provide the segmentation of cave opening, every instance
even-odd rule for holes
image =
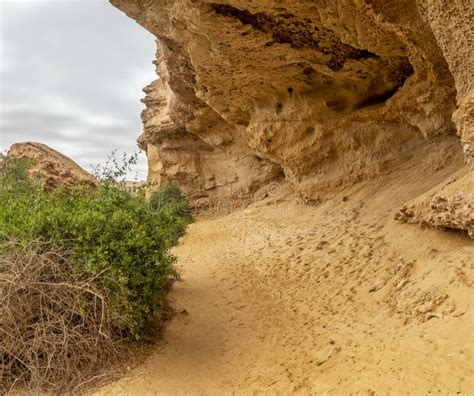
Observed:
[[[354,110],[365,108],[382,104],[386,103],[389,99],[393,97],[404,84],[409,77],[414,74],[414,69],[407,57],[402,57],[404,58],[400,58],[400,63],[398,66],[398,68],[391,73],[392,86],[382,92],[371,95],[360,102],[354,107]]]
[[[371,96],[358,104],[355,107],[356,110],[376,105],[383,104],[396,94],[400,87],[396,87],[379,94]]]

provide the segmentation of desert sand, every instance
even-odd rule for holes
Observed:
[[[436,185],[459,168],[458,162],[432,172],[432,161],[417,159],[407,163],[391,173],[341,191],[317,206],[301,205],[286,186],[274,187],[267,198],[248,207],[228,214],[216,214],[198,218],[174,250],[182,278],[174,284],[170,297],[175,312],[155,350],[145,362],[131,369],[127,376],[99,391],[100,395],[120,395],[317,394],[341,395],[356,394],[469,394],[474,389],[473,354],[472,268],[474,263],[474,241],[465,233],[424,228],[395,221],[394,215],[403,203]]]

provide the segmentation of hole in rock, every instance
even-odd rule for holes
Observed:
[[[404,85],[405,81],[414,73],[413,67],[408,60],[408,58],[403,58],[398,68],[394,71],[390,77],[393,85],[385,91],[374,95],[370,96],[356,105],[354,109],[359,109],[384,103],[396,94],[400,88]]]
[[[326,103],[327,106],[332,110],[338,112],[344,111],[347,107],[347,103],[343,100],[334,99],[332,100],[328,100]]]
[[[396,88],[374,96],[372,96],[360,103],[356,106],[356,109],[358,109],[384,103],[394,95],[398,91],[399,87],[396,87]]]

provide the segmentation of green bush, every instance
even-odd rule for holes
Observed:
[[[158,190],[153,192],[150,199],[150,205],[152,209],[160,213],[168,231],[168,241],[170,245],[174,245],[177,241],[184,233],[187,225],[191,223],[193,220],[187,201],[182,195],[178,187],[171,185],[162,187]]]
[[[169,248],[185,230],[185,225],[192,221],[189,213],[180,211],[181,205],[188,205],[179,193],[179,205],[173,200],[158,205],[149,203],[141,196],[133,196],[122,189],[118,181],[133,158],[120,167],[114,162],[115,170],[104,170],[99,174],[100,184],[98,188],[77,187],[67,190],[60,188],[50,193],[45,192],[40,184],[28,178],[25,161],[2,160],[0,174],[0,238],[27,241],[38,239],[48,241],[54,246],[72,251],[70,259],[74,269],[72,276],[79,276],[85,272],[98,278],[110,299],[109,303],[116,319],[116,325],[122,329],[124,334],[138,338],[145,338],[150,334],[152,319],[161,314],[164,303],[164,294],[169,280],[176,275],[174,268],[175,258],[168,252]]]

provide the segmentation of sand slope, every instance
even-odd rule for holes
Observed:
[[[176,313],[152,356],[123,379],[99,392],[105,395],[127,394],[132,395],[165,394],[209,395],[216,394],[427,394],[466,394],[473,390],[473,344],[472,279],[474,259],[474,242],[462,233],[444,232],[400,223],[393,220],[394,214],[403,203],[435,185],[455,170],[454,166],[437,171],[428,178],[420,167],[407,167],[392,174],[354,187],[315,207],[297,205],[291,196],[281,193],[242,211],[200,220],[191,226],[174,253],[178,255],[182,280],[176,283],[171,294]]]

